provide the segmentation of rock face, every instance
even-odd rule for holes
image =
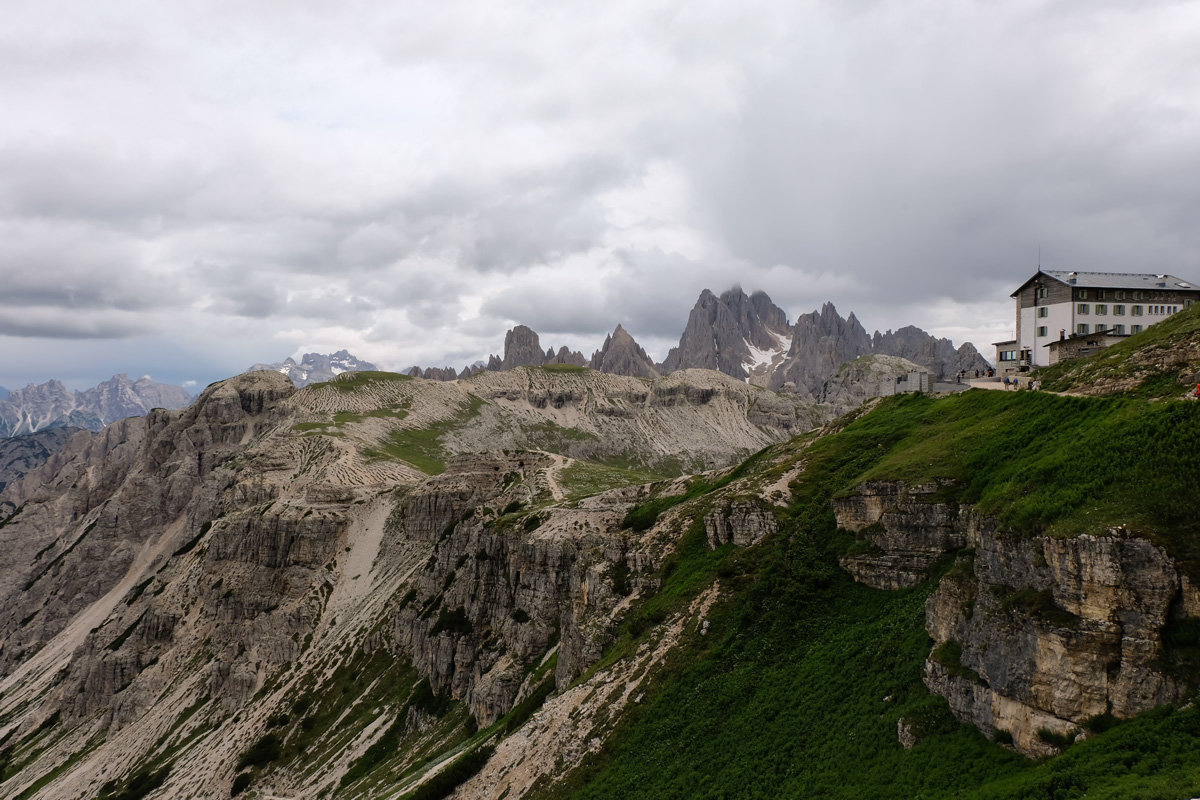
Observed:
[[[378,369],[373,363],[362,361],[344,349],[330,355],[317,353],[305,353],[298,364],[293,358],[289,357],[282,362],[271,364],[256,364],[247,369],[246,372],[265,370],[277,371],[285,375],[299,388],[315,383],[326,382],[345,372],[374,371]]]
[[[738,379],[747,380],[755,372],[758,385],[765,385],[765,379],[782,351],[787,347],[790,331],[785,312],[774,305],[765,293],[757,292],[748,297],[740,288],[734,288],[718,297],[708,290],[702,292],[689,317],[678,346],[671,349],[662,365],[662,371],[668,373],[679,369],[694,368],[714,369]]]
[[[881,588],[905,588],[926,579],[930,564],[949,552],[959,551],[955,567],[943,578],[927,603],[926,626],[936,645],[926,664],[925,683],[948,700],[954,713],[990,735],[1005,731],[1017,749],[1029,755],[1048,755],[1083,732],[1084,722],[1107,713],[1123,719],[1159,705],[1181,700],[1192,687],[1170,668],[1172,631],[1200,621],[1200,591],[1159,546],[1117,530],[1065,539],[1042,537],[1020,538],[1003,533],[994,520],[936,501],[937,487],[907,487],[902,484],[868,483],[834,505],[840,526],[861,533],[873,551],[843,559],[843,566],[859,580]]]
[[[153,408],[177,409],[188,405],[193,398],[181,387],[154,382],[146,376],[133,381],[122,373],[87,390],[72,392],[56,379],[39,385],[31,384],[22,389],[11,392],[7,398],[0,400],[0,437],[11,437],[55,427],[71,426],[96,431],[113,422],[128,417],[144,415]]]
[[[669,513],[647,532],[621,529],[628,510],[649,497],[647,487],[579,491],[621,469],[572,463],[570,454],[608,454],[627,464],[721,466],[813,424],[819,413],[803,398],[778,396],[715,372],[686,370],[652,381],[582,370],[524,367],[447,384],[383,373],[296,389],[280,371],[258,371],[211,386],[187,409],[122,420],[95,434],[82,432],[0,491],[0,735],[30,759],[0,781],[3,796],[95,797],[101,786],[157,758],[171,767],[165,793],[228,798],[239,756],[270,731],[296,739],[338,724],[290,765],[276,765],[269,777],[273,793],[328,797],[363,751],[393,729],[414,738],[399,772],[422,765],[429,747],[460,741],[468,725],[490,725],[526,698],[569,685],[602,655],[631,600],[657,586],[657,571],[681,531]],[[753,542],[775,529],[771,509],[743,499],[715,509],[704,522],[715,541]],[[327,715],[306,711],[327,694],[334,697]],[[424,711],[404,699],[424,686]],[[344,681],[372,664],[375,677]],[[29,746],[51,730],[53,747]],[[56,779],[39,789],[32,783],[53,771]]]
[[[956,349],[949,339],[937,338],[914,326],[906,326],[894,332],[888,331],[882,334],[876,331],[872,338],[872,349],[874,353],[898,356],[923,366],[943,378],[950,378],[961,372],[967,375],[985,374],[990,366],[970,343],[965,343]]]
[[[868,355],[843,364],[822,386],[815,396],[819,403],[830,406],[836,414],[842,414],[860,406],[867,401],[881,395],[883,385],[914,372],[925,372],[920,365],[898,356]]]
[[[607,336],[602,348],[594,353],[589,365],[593,369],[606,373],[651,379],[659,377],[653,361],[644,350],[619,324],[611,335]]]
[[[8,484],[25,473],[47,461],[51,455],[82,429],[71,427],[58,427],[6,439],[0,439],[0,492]]]
[[[787,388],[803,394],[815,394],[827,377],[834,374],[840,365],[870,352],[872,341],[853,313],[843,320],[831,303],[826,303],[821,309],[799,317],[796,322],[792,340],[783,365],[773,373],[768,386],[775,389]]]

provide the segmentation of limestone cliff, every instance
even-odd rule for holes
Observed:
[[[1121,719],[1182,698],[1191,687],[1172,666],[1171,632],[1200,621],[1200,595],[1192,581],[1160,546],[1116,528],[1071,538],[1019,537],[1005,532],[995,520],[939,499],[940,486],[868,481],[834,504],[839,526],[858,532],[864,547],[841,562],[857,580],[884,589],[908,588],[928,578],[935,562],[957,552],[955,565],[941,580],[926,606],[926,626],[935,646],[926,664],[925,682],[931,690],[946,697],[954,714],[992,735],[1002,732],[1024,753],[1040,756],[1057,752],[1062,743],[1086,734],[1087,722],[1107,713]]]
[[[378,373],[350,374],[299,391],[278,371],[246,374],[208,388],[188,409],[125,420],[97,434],[82,433],[0,492],[0,598],[0,735],[17,767],[0,778],[5,796],[91,797],[123,785],[156,764],[168,795],[184,787],[205,797],[228,796],[236,776],[283,795],[313,796],[356,781],[358,759],[399,739],[388,775],[407,774],[433,753],[508,715],[519,702],[566,686],[599,658],[631,600],[649,589],[679,530],[623,530],[621,520],[650,491],[623,467],[575,463],[573,455],[611,456],[643,465],[722,465],[809,426],[822,413],[811,405],[711,373],[685,371],[655,382],[578,370],[526,369],[481,374],[453,385]],[[747,542],[770,531],[773,519],[752,503],[710,514],[714,539]],[[244,754],[266,738],[282,748],[263,763],[247,767]],[[670,482],[657,494],[685,489]]]

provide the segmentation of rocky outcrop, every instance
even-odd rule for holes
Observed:
[[[611,374],[651,379],[659,377],[653,361],[644,350],[622,326],[618,325],[611,335],[607,336],[601,349],[594,353],[589,364],[592,369]]]
[[[941,487],[935,484],[909,486],[897,483],[880,481],[861,484],[852,494],[833,500],[834,511],[839,526],[859,534],[859,551],[840,559],[840,565],[860,582],[882,589],[899,589],[910,588],[928,579],[930,568],[944,556],[965,546],[967,541],[967,531],[979,523],[972,512],[935,501]]]
[[[843,364],[822,386],[815,396],[819,403],[830,406],[836,414],[842,414],[859,407],[867,401],[883,394],[883,384],[890,382],[895,385],[896,380],[915,372],[924,372],[923,368],[909,360],[897,356],[877,355],[867,355]]]
[[[728,543],[743,547],[752,546],[778,530],[779,524],[772,508],[756,498],[754,499],[736,499],[721,508],[712,511],[703,518],[706,536],[709,546],[714,549]]]
[[[936,646],[926,664],[925,681],[931,690],[946,697],[954,714],[990,735],[1010,736],[1014,747],[1029,755],[1049,755],[1084,732],[1086,722],[1107,713],[1122,719],[1182,698],[1191,689],[1172,652],[1173,631],[1200,623],[1200,592],[1161,547],[1117,529],[1069,538],[1019,537],[1003,532],[996,521],[937,499],[938,488],[878,482],[861,485],[852,496],[834,501],[839,526],[859,532],[871,552],[842,558],[843,566],[858,580],[882,588],[907,588],[928,577],[929,566],[948,552],[959,551],[956,563],[926,603],[926,626]]]
[[[947,380],[961,372],[966,375],[985,374],[990,366],[971,343],[965,343],[956,349],[949,339],[935,337],[914,326],[906,326],[894,332],[890,330],[885,333],[875,332],[872,338],[872,351],[877,354],[897,356],[916,363]]]
[[[58,427],[7,439],[0,439],[0,492],[8,484],[25,473],[46,462],[50,456],[83,429],[71,427]]]
[[[10,437],[56,427],[70,426],[95,431],[120,419],[144,415],[154,408],[178,409],[187,406],[192,400],[191,395],[181,387],[158,383],[145,376],[134,381],[122,373],[90,389],[72,392],[56,379],[40,385],[31,384],[22,389],[11,392],[7,398],[0,400],[0,437]]]

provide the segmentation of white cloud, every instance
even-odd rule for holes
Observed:
[[[547,344],[591,351],[619,321],[659,358],[678,335],[701,288],[764,288],[793,318],[829,300],[873,329],[917,325],[984,348],[1008,325],[1007,293],[1035,267],[1039,245],[1047,266],[1166,271],[1200,279],[1197,169],[1200,165],[1200,8],[1182,3],[989,3],[775,1],[714,5],[625,0],[586,7],[466,0],[423,6],[360,0],[340,4],[199,2],[183,5],[120,1],[91,5],[49,0],[11,3],[0,38],[0,104],[7,111],[0,142],[0,334],[29,358],[0,372],[0,383],[84,373],[65,345],[89,352],[96,381],[118,371],[211,380],[294,351],[348,349],[381,365],[464,364],[500,349],[505,328],[520,321],[537,329]]]

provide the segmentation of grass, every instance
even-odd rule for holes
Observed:
[[[1176,348],[1182,342],[1196,339],[1200,334],[1200,303],[1147,327],[1142,331],[1092,356],[1063,362],[1038,370],[1036,374],[1043,382],[1043,388],[1054,391],[1066,391],[1114,379],[1137,378],[1138,384],[1129,394],[1149,399],[1181,396],[1187,387],[1177,382],[1181,369],[1187,367],[1182,363],[1167,358],[1161,362],[1136,357],[1139,352],[1168,351]]]
[[[809,452],[819,460],[828,451],[855,448],[871,449],[880,457],[856,479],[904,480],[909,482],[950,481],[946,499],[977,505],[982,512],[996,514],[1009,529],[1021,533],[1069,536],[1087,532],[1102,533],[1110,526],[1122,526],[1165,545],[1184,564],[1200,567],[1200,550],[1194,542],[1200,531],[1200,520],[1194,512],[1196,497],[1195,475],[1200,474],[1200,403],[1148,403],[1138,399],[1062,397],[1043,393],[1009,393],[973,391],[938,400],[920,396],[892,397],[837,436],[817,442]]]
[[[590,371],[589,367],[571,364],[548,364],[531,369],[539,369],[547,372],[556,373],[561,373],[582,374]]]
[[[625,486],[645,484],[662,479],[662,475],[643,470],[628,469],[581,461],[574,461],[560,471],[559,478],[569,501],[576,501],[585,497]]]
[[[1195,796],[1200,788],[1200,711],[1196,707],[1162,708],[1129,721],[1098,720],[1096,736],[1043,763],[1026,760],[953,719],[944,700],[927,692],[921,676],[931,643],[925,631],[924,604],[935,583],[888,593],[854,583],[835,563],[852,538],[836,528],[829,500],[868,478],[920,481],[950,478],[950,500],[979,503],[1017,531],[1066,535],[1130,521],[1184,553],[1195,530],[1183,510],[1196,505],[1199,464],[1189,451],[1200,438],[1200,412],[1193,404],[1066,398],[1047,395],[972,392],[936,401],[922,397],[895,398],[796,455],[808,460],[782,530],[755,548],[708,550],[694,521],[664,575],[662,592],[645,600],[632,613],[605,662],[620,658],[718,576],[729,593],[709,612],[710,633],[690,632],[649,684],[645,701],[625,717],[601,750],[556,786],[542,787],[537,797],[607,798],[903,797],[908,798],[1154,798]],[[1200,626],[1181,626],[1167,638],[1182,660],[1200,645]],[[1040,615],[1048,604],[1042,593],[1013,591],[1001,599],[1013,608]],[[921,739],[911,751],[900,748],[895,731],[902,716]],[[952,641],[933,654],[942,664],[964,670]],[[651,500],[635,516],[639,525],[663,510]],[[706,486],[694,486],[687,494],[702,497]]]
[[[368,459],[379,460],[392,459],[404,461],[424,473],[430,475],[440,474],[445,471],[446,454],[441,442],[442,437],[450,431],[462,427],[477,416],[484,401],[471,394],[466,406],[462,407],[454,416],[424,428],[408,428],[392,431],[376,447],[364,449],[363,453]]]
[[[353,392],[369,385],[381,383],[414,380],[411,376],[383,371],[362,371],[358,372],[344,373],[327,382],[315,385],[322,387],[331,387],[342,392]]]

